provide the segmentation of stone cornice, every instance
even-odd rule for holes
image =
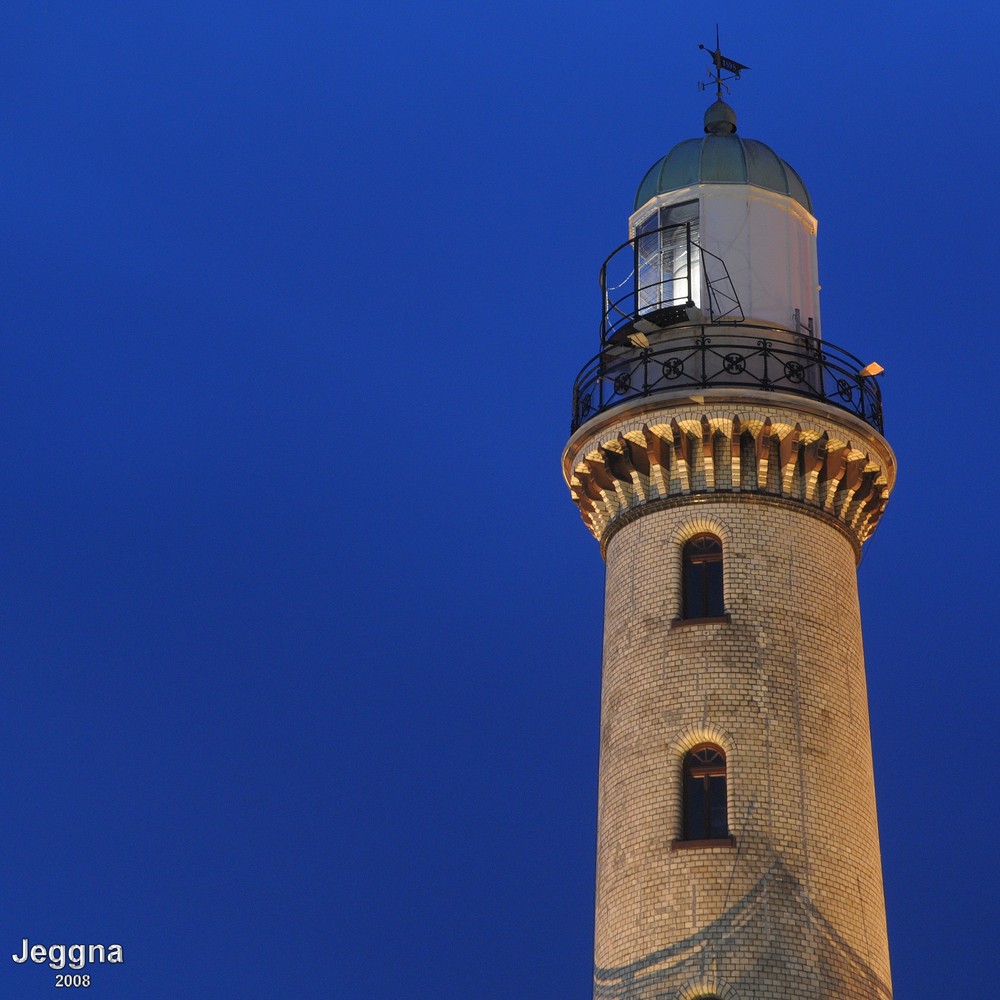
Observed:
[[[776,395],[725,391],[702,395],[643,401],[611,411],[581,427],[572,437],[564,454],[564,471],[574,499],[587,526],[604,547],[616,529],[642,515],[678,503],[741,498],[790,504],[835,524],[849,536],[857,552],[873,531],[883,512],[895,478],[895,458],[886,440],[868,425],[835,407]]]

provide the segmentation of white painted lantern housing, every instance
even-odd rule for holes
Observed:
[[[687,318],[697,322],[741,322],[819,338],[819,290],[816,245],[817,224],[809,195],[799,175],[763,142],[737,137],[734,111],[718,99],[705,113],[705,137],[681,142],[647,172],[638,190],[628,232],[633,239],[639,315],[653,316],[664,304],[688,305]],[[670,333],[656,322],[649,324],[650,340],[661,340]]]

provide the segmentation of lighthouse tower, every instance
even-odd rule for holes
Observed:
[[[705,113],[703,136],[678,143],[640,181],[626,241],[603,264],[600,351],[582,370],[574,386],[572,434],[562,459],[566,482],[606,561],[595,947],[595,998],[639,1000],[887,1000],[891,988],[856,567],[892,489],[897,463],[884,436],[878,365],[865,363],[821,336],[814,205],[798,173],[764,143],[741,136],[734,110],[721,99],[722,70],[743,69],[714,52],[719,97]]]

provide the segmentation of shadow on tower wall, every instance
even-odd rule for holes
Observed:
[[[594,1000],[673,1000],[686,997],[691,983],[713,983],[726,1000],[761,1000],[773,997],[793,997],[811,1000],[891,1000],[891,987],[874,972],[870,962],[853,950],[809,899],[800,882],[779,859],[744,897],[694,935],[625,966],[608,968],[595,967]]]

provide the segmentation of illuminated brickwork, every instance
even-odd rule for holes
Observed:
[[[695,399],[680,395],[673,401],[661,395],[620,408],[586,424],[571,439],[564,454],[564,474],[585,521],[594,535],[602,539],[609,525],[650,502],[708,492],[761,492],[804,502],[806,507],[832,516],[852,532],[859,544],[872,533],[885,507],[895,476],[895,459],[884,438],[859,419],[822,403],[794,400],[774,394],[718,390]]]
[[[895,460],[881,435],[833,407],[757,394],[756,398],[720,393],[698,398],[640,402],[580,428],[564,456],[567,480],[578,485],[599,459],[611,467],[612,489],[581,511],[601,539],[607,561],[595,952],[595,996],[647,1000],[690,1000],[708,995],[759,1000],[889,998],[891,993],[856,569],[861,540],[870,533],[892,485]],[[728,826],[731,838],[703,847],[681,843],[682,756],[705,741],[724,749],[728,768]],[[723,541],[726,622],[681,621],[681,550],[687,538],[708,531]],[[629,455],[629,440],[646,443],[651,428],[670,443],[647,467]],[[689,438],[679,443],[667,433],[672,425]]]

